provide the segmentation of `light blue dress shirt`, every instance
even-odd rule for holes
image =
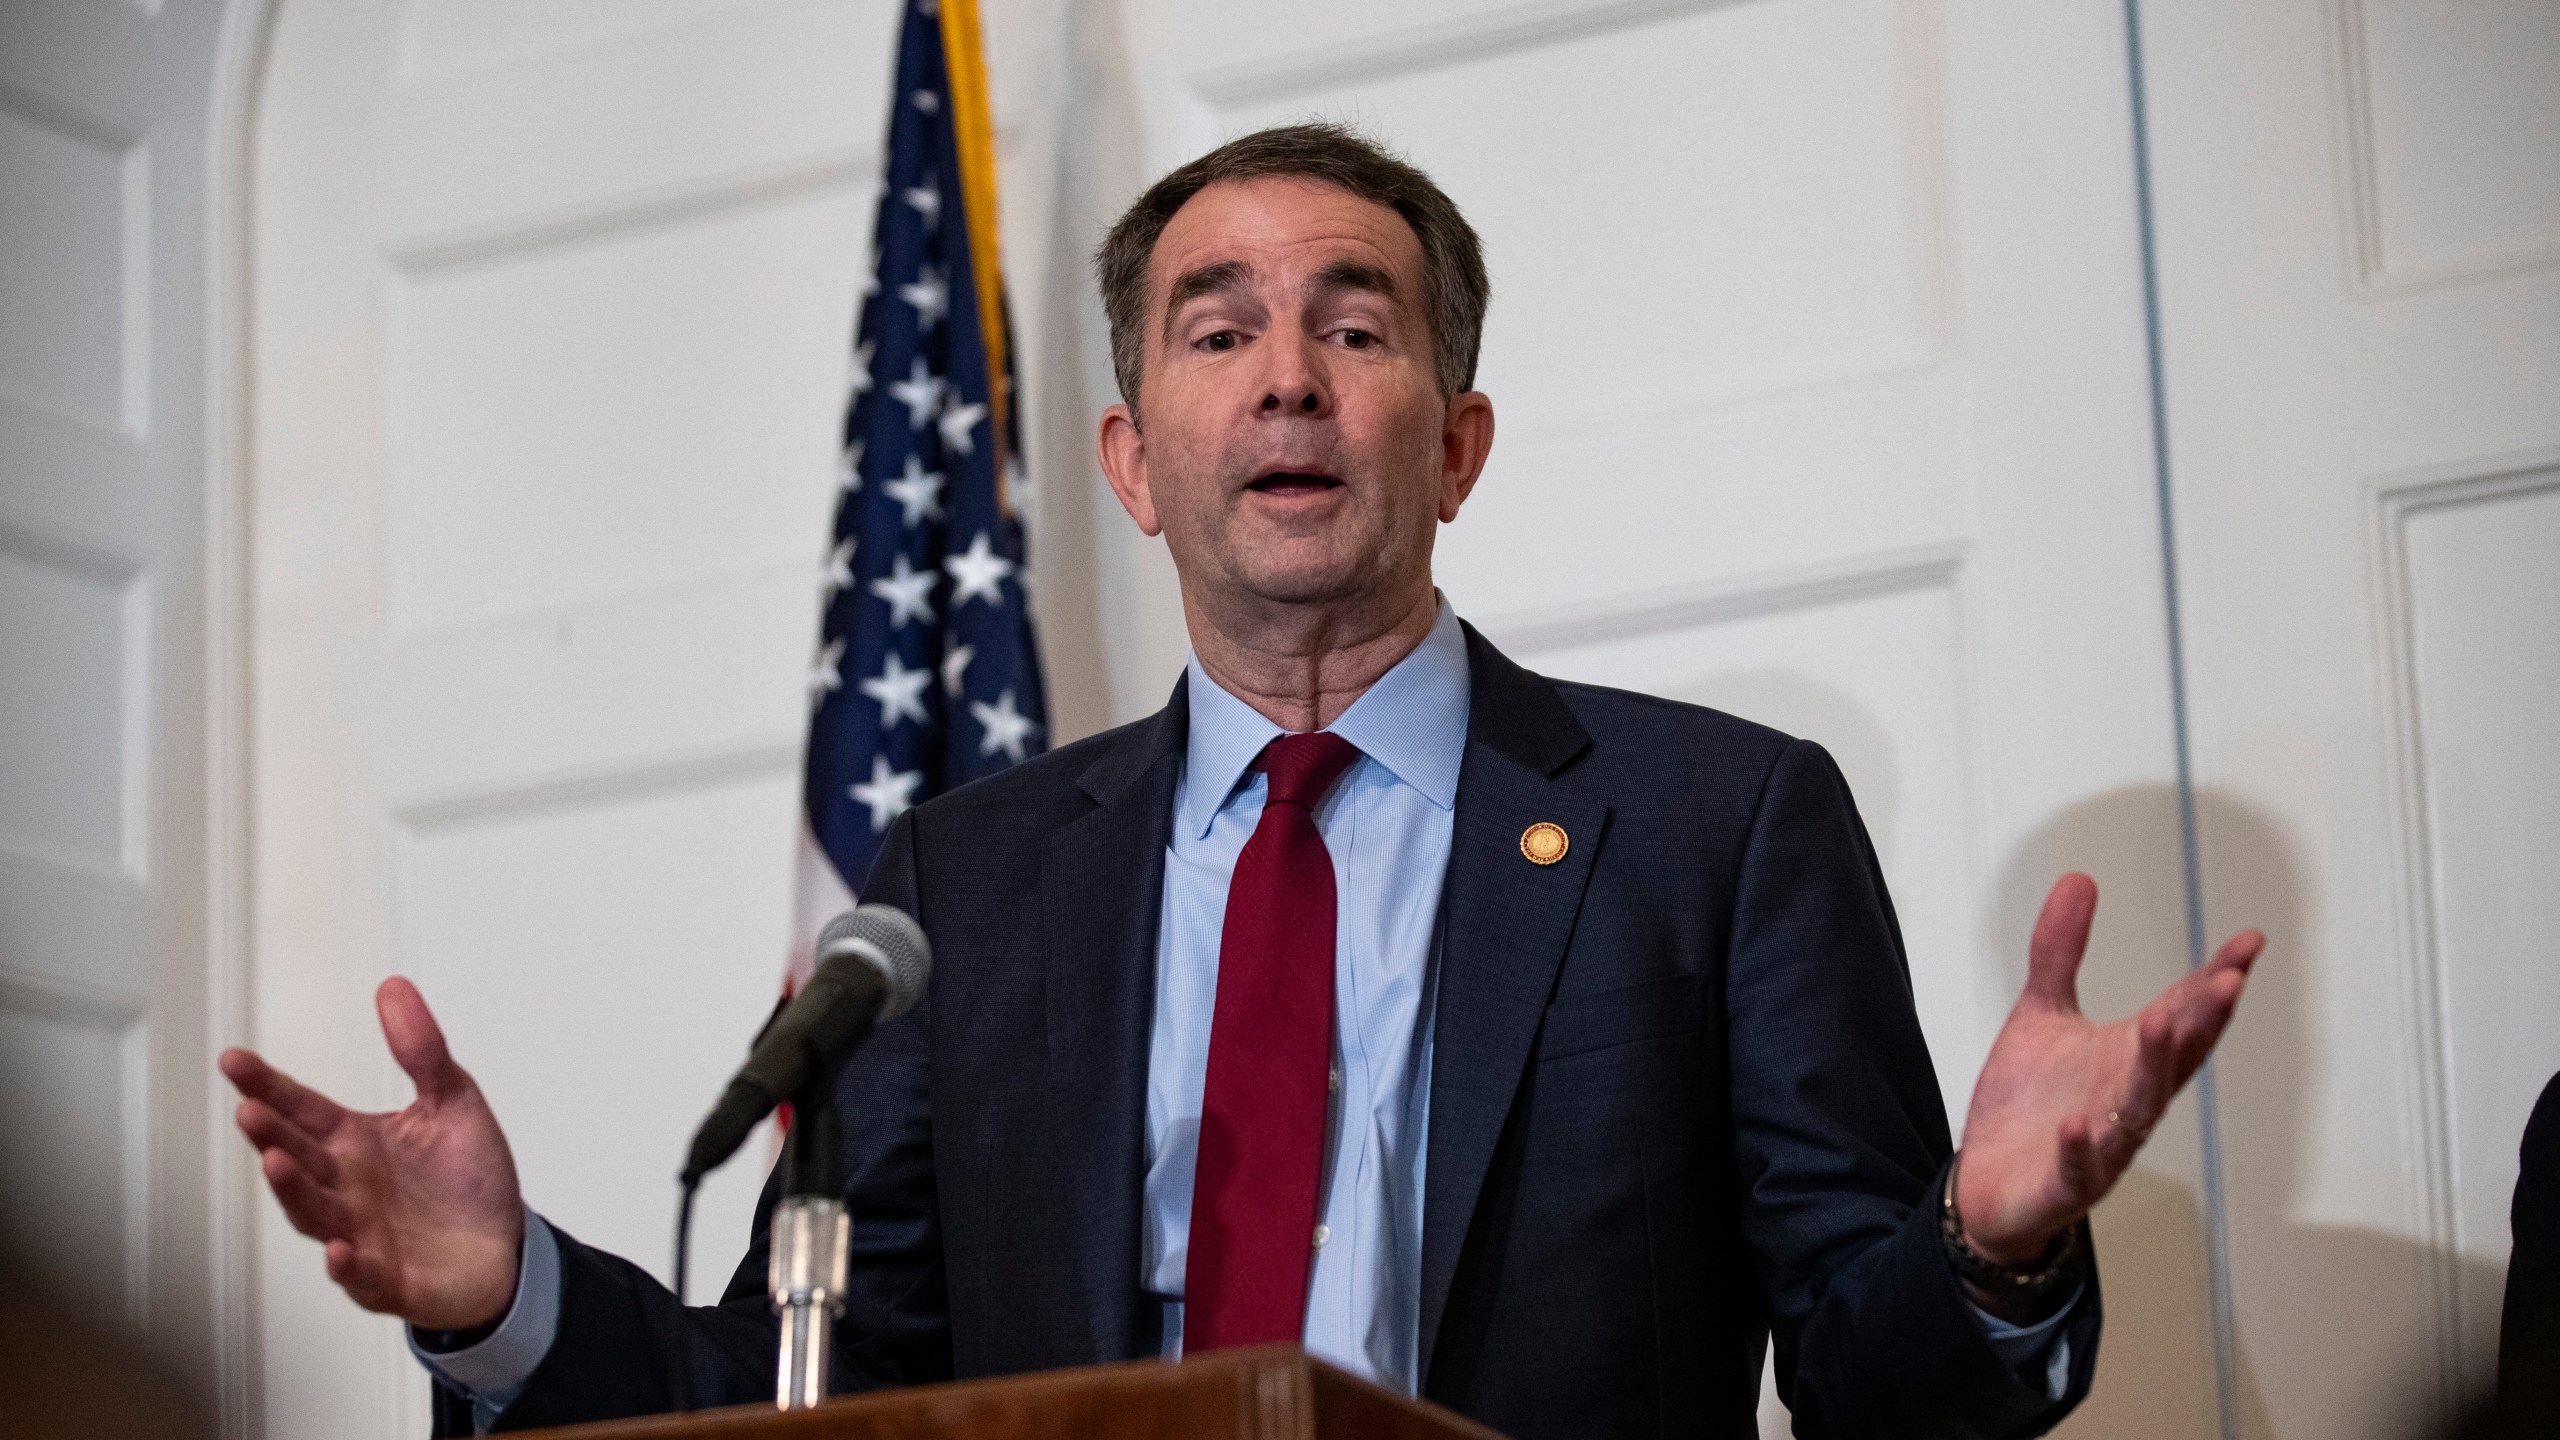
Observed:
[[[1363,752],[1317,809],[1316,822],[1335,866],[1337,905],[1334,1081],[1303,1342],[1315,1356],[1409,1394],[1417,1388],[1421,1240],[1440,897],[1451,848],[1471,689],[1464,634],[1444,599],[1426,639],[1327,727]],[[1237,856],[1260,820],[1266,782],[1248,766],[1282,729],[1212,682],[1194,660],[1187,671],[1188,740],[1166,855],[1148,1080],[1140,1287],[1164,1303],[1165,1355],[1178,1357],[1193,1175],[1228,885]],[[560,1280],[555,1236],[530,1210],[519,1287],[509,1314],[489,1337],[462,1351],[414,1354],[472,1400],[481,1429],[522,1390],[556,1338]],[[2036,1326],[2015,1327],[1975,1310],[2001,1360],[2058,1398],[2069,1376],[2069,1344],[2060,1327],[2077,1302]]]
[[[1317,808],[1315,819],[1333,864],[1336,889],[1334,1062],[1304,1343],[1319,1358],[1410,1394],[1416,1387],[1423,1194],[1438,910],[1449,855],[1471,689],[1464,635],[1444,600],[1429,636],[1326,727],[1362,752]],[[1267,781],[1250,764],[1283,729],[1212,682],[1194,658],[1188,672],[1188,741],[1166,856],[1151,1041],[1140,1285],[1165,1301],[1166,1355],[1178,1355],[1194,1168],[1230,874],[1262,815]]]

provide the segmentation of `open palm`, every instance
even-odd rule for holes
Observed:
[[[1986,1258],[2012,1265],[2031,1263],[2057,1234],[2079,1220],[2114,1186],[2178,1090],[2197,1072],[2232,1015],[2265,937],[2252,929],[2231,938],[2210,962],[2169,987],[2134,1016],[2100,1025],[2079,1008],[2076,982],[2097,900],[2095,882],[2077,873],[2063,876],[2049,894],[2034,929],[2027,983],[1995,1042],[1975,1087],[1965,1127],[1957,1200],[1968,1242]]]
[[[417,1087],[417,1098],[405,1109],[384,1113],[355,1112],[292,1079],[248,1050],[226,1050],[217,1063],[244,1097],[235,1112],[239,1128],[259,1150],[262,1171],[295,1229],[325,1244],[327,1272],[358,1304],[429,1329],[462,1329],[503,1316],[515,1289],[523,1220],[517,1176],[505,1138],[477,1084],[452,1059],[434,1018],[411,982],[394,977],[377,991],[377,1010],[391,1051]]]

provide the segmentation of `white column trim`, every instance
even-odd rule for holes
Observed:
[[[278,0],[224,0],[209,89],[204,214],[205,748],[205,1020],[209,1054],[254,1039],[251,997],[251,675],[248,516],[250,195],[254,121]],[[234,1132],[229,1086],[215,1082],[207,1088],[209,1240],[216,1429],[222,1440],[251,1440],[263,1430],[257,1290],[257,1208],[261,1193],[253,1155]]]

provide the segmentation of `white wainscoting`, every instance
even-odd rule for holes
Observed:
[[[0,192],[8,195],[0,242],[16,263],[0,269],[0,310],[11,322],[0,328],[0,392],[140,441],[149,419],[150,151],[141,137],[33,93],[0,86]]]
[[[2406,1093],[2433,1267],[2440,1383],[2450,1399],[2492,1382],[2518,1138],[2543,1083],[2560,1068],[2560,863],[2560,799],[2548,782],[2560,772],[2560,732],[2550,705],[2560,690],[2560,453],[2541,453],[2390,478],[2371,487],[2374,574],[2391,750],[2408,1032]]]
[[[2560,9],[2542,0],[2481,0],[2453,7],[2436,0],[2335,0],[2332,44],[2347,172],[2351,250],[2363,289],[2380,292],[2491,279],[2560,265],[2560,162],[2548,137],[2560,133]]]
[[[0,1145],[7,1146],[9,1204],[0,1214],[0,1238],[69,1292],[96,1296],[105,1280],[127,1321],[138,1327],[148,1322],[151,1284],[150,1041],[146,1000],[131,991],[0,967]]]
[[[400,967],[420,985],[507,1128],[528,1202],[578,1237],[667,1276],[677,1195],[674,1179],[688,1137],[739,1062],[778,993],[779,959],[770,984],[740,984],[741,968],[786,953],[792,899],[790,866],[776,861],[776,835],[787,835],[799,801],[796,754],[765,771],[610,798],[590,793],[556,796],[554,804],[439,816],[403,827],[398,844]],[[744,1246],[763,1177],[763,1146],[756,1144],[706,1182],[696,1210],[691,1297],[716,1298]]]

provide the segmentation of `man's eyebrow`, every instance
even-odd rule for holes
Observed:
[[[1251,274],[1250,268],[1242,261],[1224,260],[1197,267],[1185,272],[1174,280],[1169,292],[1165,312],[1165,337],[1171,338],[1175,321],[1182,308],[1191,301],[1212,294],[1245,288]]]
[[[1307,283],[1306,294],[1311,297],[1342,291],[1366,291],[1390,300],[1399,298],[1399,288],[1393,275],[1382,268],[1354,260],[1337,260],[1320,269]]]

